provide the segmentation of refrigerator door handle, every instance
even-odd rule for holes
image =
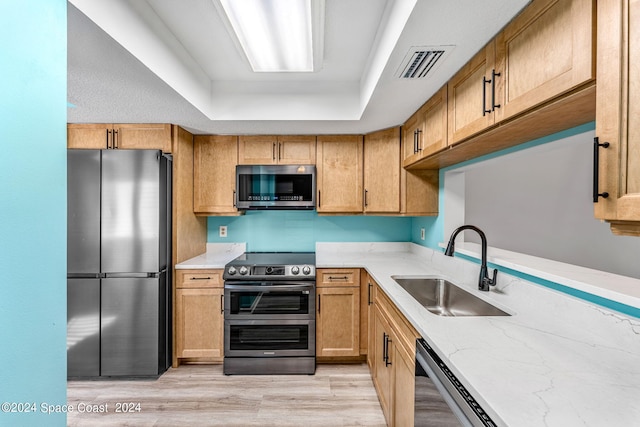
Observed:
[[[102,278],[155,278],[159,277],[161,273],[157,272],[140,272],[138,273],[104,273]]]
[[[75,278],[80,279],[89,278],[98,279],[103,277],[103,274],[99,273],[68,273],[66,278]]]

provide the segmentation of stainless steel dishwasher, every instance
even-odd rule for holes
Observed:
[[[467,427],[490,426],[497,426],[438,356],[424,339],[418,339],[416,347],[415,388],[415,406],[414,425],[422,427],[438,427],[463,426]]]

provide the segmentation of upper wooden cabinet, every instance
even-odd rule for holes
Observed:
[[[595,74],[594,36],[595,26],[594,1],[590,0],[535,0],[498,34],[495,41],[496,62],[491,84],[495,89],[494,100],[487,100],[496,116],[496,122],[515,116],[594,79]]]
[[[423,169],[439,169],[595,120],[595,15],[594,0],[533,0],[529,5],[447,82],[447,149],[426,155],[404,157],[404,167],[412,170]],[[405,151],[410,149],[405,136]]]
[[[535,0],[512,21],[448,82],[449,144],[454,144],[472,136],[502,121],[527,111],[594,79],[594,17],[592,0]]]
[[[157,149],[167,153],[172,153],[172,133],[170,124],[67,124],[67,147],[77,149]]]
[[[361,213],[363,209],[363,138],[359,135],[337,135],[327,136],[317,136],[317,186],[318,190],[317,209],[318,213]]]
[[[465,65],[448,83],[448,143],[452,145],[482,131],[495,123],[495,116],[492,112],[491,97],[492,72],[495,68],[495,43],[491,41]]]
[[[408,216],[438,216],[439,173],[439,170],[403,170],[401,173],[401,214]]]
[[[400,129],[396,127],[368,134],[364,138],[364,213],[398,213],[400,209],[400,154],[401,146],[399,137]]]
[[[240,136],[238,142],[238,164],[243,165],[293,164],[315,164],[316,154],[316,137],[308,135],[297,136],[295,135],[288,135],[284,136]]]
[[[640,48],[640,1],[634,0],[598,2],[597,18],[598,22],[598,39],[596,134],[601,144],[608,143],[608,148],[600,147],[599,152],[599,172],[598,193],[609,193],[607,198],[598,197],[598,202],[594,204],[596,217],[609,221],[614,234],[640,236],[640,119]]]
[[[236,168],[238,156],[237,145],[238,136],[198,135],[194,137],[194,213],[201,215],[238,215],[239,213],[235,205],[236,201],[235,187],[236,183]]]
[[[446,84],[416,112],[402,127],[403,135],[403,166],[411,164],[427,156],[431,155],[440,151],[447,147],[447,100],[448,94]]]
[[[364,147],[364,213],[378,213],[408,215],[416,216],[437,215],[438,211],[438,170],[432,170],[406,171],[400,164],[401,153],[413,150],[414,139],[401,139],[400,129],[396,127],[372,133],[365,136]],[[440,129],[441,140],[446,143],[446,126]],[[446,110],[443,105],[441,113],[444,117],[446,122]],[[406,148],[407,143],[411,146],[410,150]]]

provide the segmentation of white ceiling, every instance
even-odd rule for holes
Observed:
[[[290,134],[365,133],[401,124],[527,4],[529,0],[325,0],[324,58],[322,69],[312,73],[253,73],[237,42],[230,34],[213,0],[70,0],[68,11],[68,102],[68,122],[73,123],[175,123],[195,133],[238,134]],[[450,46],[444,59],[423,79],[404,80],[397,77],[398,68],[410,49],[416,46]]]

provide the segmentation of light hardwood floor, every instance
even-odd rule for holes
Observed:
[[[318,365],[315,375],[224,376],[221,365],[184,365],[168,371],[157,380],[116,380],[68,381],[68,401],[76,410],[68,414],[68,426],[236,426],[284,427],[387,426],[366,364],[349,364],[345,365]],[[116,413],[116,405],[127,402],[140,403],[140,412]],[[108,413],[79,413],[77,409],[87,405],[108,405]]]

